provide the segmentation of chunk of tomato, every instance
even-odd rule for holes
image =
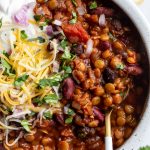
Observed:
[[[81,24],[72,24],[74,25],[70,24],[64,24],[62,27],[63,30],[66,36],[69,40],[71,43],[76,43],[81,42],[86,43],[88,41],[89,37],[89,36],[88,34],[82,26]]]

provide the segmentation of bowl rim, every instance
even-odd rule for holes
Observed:
[[[145,17],[132,0],[112,0],[116,5],[120,7],[131,20],[139,33],[141,37],[145,47],[148,57],[149,65],[150,63],[150,25],[146,19]],[[149,126],[150,120],[149,118],[150,114],[150,92],[148,92],[147,100],[140,122],[129,139],[117,150],[136,150],[140,148],[138,147],[145,146],[147,146],[142,144],[149,144],[143,142],[145,138],[144,135],[147,131],[147,128],[150,128]],[[149,79],[148,83],[150,81],[150,77],[149,75]],[[149,71],[150,69],[150,64],[149,66]],[[150,91],[150,88],[147,90]]]

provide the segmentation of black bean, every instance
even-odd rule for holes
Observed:
[[[110,68],[106,68],[103,73],[103,78],[106,83],[110,83],[111,81],[111,83],[115,80],[116,76],[116,73],[112,70]]]

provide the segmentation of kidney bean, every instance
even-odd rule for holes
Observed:
[[[107,41],[101,41],[100,46],[101,50],[106,50],[111,48],[111,44]]]
[[[55,114],[56,118],[57,121],[62,125],[66,124],[64,122],[64,115],[62,114]]]
[[[103,7],[99,7],[97,8],[92,12],[95,14],[99,15],[104,14],[109,17],[114,15],[114,10],[109,8]]]
[[[70,78],[68,78],[64,80],[62,90],[63,88],[63,94],[66,99],[70,99],[72,96],[75,88],[74,83],[74,81]]]
[[[96,118],[99,119],[100,122],[103,122],[104,120],[104,116],[100,111],[98,107],[93,107],[93,112]]]
[[[138,75],[142,74],[143,70],[138,66],[136,65],[132,65],[134,66],[127,66],[127,68],[126,69],[129,74],[137,76]]]

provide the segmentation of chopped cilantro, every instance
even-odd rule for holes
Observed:
[[[6,75],[13,76],[15,72],[12,68],[12,67],[5,59],[1,58],[0,61],[2,65],[5,69],[5,72],[4,72]],[[2,53],[8,58],[10,56],[5,52]]]
[[[23,127],[27,132],[30,132],[29,123],[27,120],[23,120],[22,119],[21,124]]]
[[[16,79],[14,83],[15,86],[20,86],[28,79],[29,75],[25,74],[21,76]]]
[[[43,98],[43,101],[48,104],[56,104],[58,102],[59,98],[56,94],[50,94],[48,95]]]
[[[51,112],[49,111],[46,112],[45,111],[43,115],[45,119],[52,119],[52,115],[53,116]]]
[[[72,12],[72,19],[68,22],[71,24],[75,24],[77,21],[77,16],[76,12]]]
[[[111,32],[109,32],[109,36],[112,41],[116,41],[117,40]]]
[[[38,104],[38,106],[42,106],[41,105],[46,103],[47,104],[52,104],[50,105],[56,104],[57,104],[57,103],[59,99],[59,97],[54,93],[52,94],[46,95],[42,100],[38,97],[33,100],[34,103]]]
[[[145,146],[147,147],[142,147],[138,150],[150,150],[150,146]]]
[[[77,6],[76,0],[71,0],[75,7],[76,6]]]
[[[63,66],[63,70],[67,73],[69,74],[72,73],[72,68],[69,66]]]
[[[66,60],[70,60],[71,58],[71,54],[68,48],[69,47],[66,47],[62,56],[62,59]]]
[[[21,38],[23,39],[27,39],[28,37],[28,36],[25,32],[25,30],[22,30],[21,33]]]
[[[73,116],[75,114],[74,110],[73,110],[69,108],[68,109],[67,114],[71,116]]]
[[[2,26],[2,17],[0,20],[0,29]]]
[[[34,18],[36,22],[40,21],[42,17],[41,15],[34,15]]]
[[[117,68],[115,69],[122,70],[125,68],[124,64],[119,64],[115,67]]]
[[[97,2],[95,1],[91,3],[89,8],[92,9],[98,8],[97,7]]]
[[[40,106],[44,103],[43,102],[40,98],[41,97],[37,97],[33,99],[33,103],[39,104],[37,105]]]
[[[45,41],[46,40],[42,37],[37,37],[37,38],[39,42],[40,43],[44,43]]]
[[[64,39],[60,42],[60,45],[64,50],[68,44],[68,41],[65,39]]]
[[[72,123],[73,119],[73,117],[70,117],[66,119],[65,122],[67,124],[68,124]]]
[[[47,79],[42,79],[39,81],[39,85],[42,89],[43,88],[47,86],[51,86],[49,87],[54,86],[58,86],[62,80],[62,78],[60,74],[56,74]]]

